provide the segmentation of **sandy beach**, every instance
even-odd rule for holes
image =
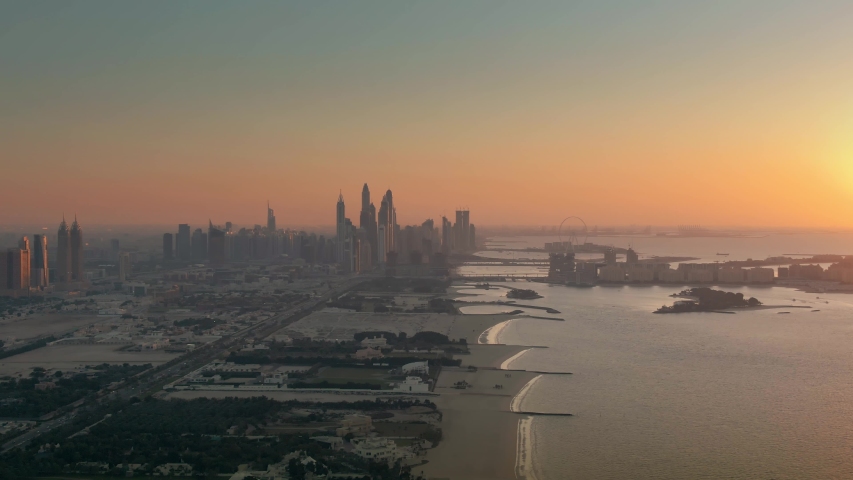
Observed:
[[[520,390],[540,374],[520,371],[505,372],[499,368],[509,359],[528,349],[528,347],[503,345],[469,345],[470,355],[459,356],[463,362],[461,368],[444,368],[434,391],[442,395],[435,400],[443,414],[443,441],[426,456],[430,463],[413,469],[414,473],[422,474],[431,479],[450,478],[460,480],[516,479],[517,454],[519,447],[519,423],[528,417],[511,412],[512,400]],[[454,383],[464,381],[473,386],[464,390],[453,388]],[[469,365],[478,367],[476,371],[467,371]],[[496,384],[504,388],[497,389]]]

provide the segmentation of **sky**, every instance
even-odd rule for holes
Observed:
[[[853,1],[719,0],[715,1],[462,1],[399,2],[65,1],[0,1],[0,224],[54,224],[75,211],[83,224],[237,223],[264,223],[267,200],[276,211],[279,226],[333,224],[338,193],[345,195],[348,216],[357,222],[361,188],[367,181],[377,206],[385,189],[393,189],[399,224],[414,224],[467,207],[478,225],[553,225],[574,214],[592,225],[670,225],[681,224],[853,228]]]

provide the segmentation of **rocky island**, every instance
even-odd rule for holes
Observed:
[[[761,306],[762,302],[753,297],[746,299],[742,293],[727,292],[704,287],[698,287],[685,290],[673,296],[685,298],[686,299],[677,301],[671,306],[663,306],[653,313],[711,312],[734,308],[748,308]]]
[[[542,298],[536,291],[527,289],[511,289],[507,294],[507,298],[516,299],[528,300]]]

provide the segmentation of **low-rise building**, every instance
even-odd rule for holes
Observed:
[[[374,337],[369,337],[361,340],[360,345],[367,347],[382,347],[387,346],[387,339],[379,334],[378,336]]]
[[[389,461],[393,462],[397,457],[397,451],[395,442],[391,439],[372,437],[364,437],[366,438],[353,439],[352,442],[354,446],[354,453],[365,459],[372,460]]]
[[[406,364],[401,367],[403,374],[410,375],[410,374],[419,375],[428,375],[429,369],[428,362],[424,361],[419,361]]]
[[[429,384],[426,383],[419,377],[408,376],[405,381],[396,384],[393,390],[396,391],[408,392],[417,393],[425,393],[429,392]]]
[[[284,383],[288,378],[288,374],[280,372],[275,372],[264,377],[263,382],[265,384],[276,384],[280,385]]]
[[[355,356],[356,359],[367,359],[380,358],[384,356],[380,350],[373,348],[369,347],[356,351]]]

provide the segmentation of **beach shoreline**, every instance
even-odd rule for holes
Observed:
[[[526,475],[531,452],[530,429],[532,417],[518,414],[513,405],[522,402],[531,385],[541,374],[516,370],[508,371],[509,366],[533,347],[501,344],[500,337],[502,332],[522,315],[512,318],[505,318],[486,327],[475,339],[476,343],[469,341],[468,354],[453,356],[462,360],[461,367],[444,367],[436,384],[435,392],[441,395],[435,400],[443,416],[442,425],[443,439],[439,445],[427,453],[428,463],[414,468],[413,473],[436,479],[474,480],[532,478]],[[449,295],[467,295],[462,291],[471,289],[454,285]],[[467,388],[457,388],[462,381]]]

